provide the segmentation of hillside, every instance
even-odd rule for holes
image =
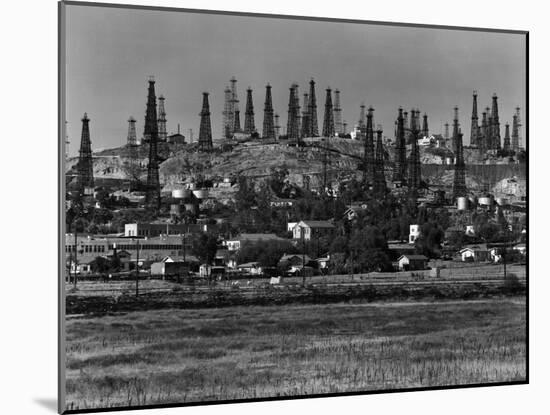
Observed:
[[[256,141],[232,144],[232,149],[224,152],[219,148],[210,153],[197,153],[195,145],[180,146],[176,147],[165,144],[159,149],[161,157],[166,159],[160,164],[160,180],[167,190],[182,182],[191,181],[199,175],[209,178],[235,177],[239,174],[258,179],[269,175],[277,169],[286,168],[289,173],[289,182],[304,186],[304,178],[308,177],[311,188],[319,186],[323,176],[323,162],[326,156],[328,177],[332,180],[348,178],[353,176],[360,177],[361,173],[358,168],[363,152],[363,143],[359,141],[335,138],[330,140],[330,145],[326,146],[317,139],[306,139],[306,147],[297,147],[276,143],[266,144]],[[466,172],[467,187],[473,190],[488,190],[503,180],[515,177],[521,180],[525,180],[525,165],[505,164],[499,159],[500,164],[484,164],[477,151],[465,148]],[[451,186],[454,175],[453,166],[441,164],[445,157],[453,154],[446,150],[420,147],[421,155],[423,180],[433,185]],[[126,179],[129,151],[125,146],[94,153],[94,176],[98,179]],[[148,153],[148,146],[142,146],[138,152],[138,161],[141,167],[141,177],[145,179]],[[391,166],[394,155],[393,146],[386,146],[386,167],[387,179],[391,179]],[[76,164],[77,158],[72,158],[67,164],[67,171]]]

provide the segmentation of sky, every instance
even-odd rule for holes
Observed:
[[[358,121],[361,102],[374,108],[374,124],[381,124],[385,135],[392,138],[399,105],[409,112],[414,106],[427,113],[431,133],[443,133],[444,122],[452,123],[453,107],[458,105],[465,144],[469,144],[473,89],[477,90],[479,119],[484,107],[490,106],[493,93],[498,95],[502,138],[505,122],[511,123],[516,105],[525,108],[526,74],[525,35],[518,34],[351,23],[309,21],[277,18],[218,15],[166,11],[122,9],[68,4],[66,23],[66,111],[70,155],[77,155],[80,143],[81,119],[84,112],[88,113],[93,151],[126,144],[129,116],[135,117],[138,136],[143,134],[148,78],[154,75],[157,96],[164,94],[168,134],[176,132],[178,123],[184,136],[192,128],[195,141],[198,137],[203,90],[209,92],[213,140],[221,138],[224,90],[232,76],[236,77],[243,126],[247,86],[252,88],[256,127],[261,133],[266,83],[271,83],[274,111],[279,114],[281,126],[286,126],[290,84],[299,84],[300,103],[312,77],[316,82],[319,130],[322,126],[326,87],[340,90],[342,117],[348,124],[348,129]]]

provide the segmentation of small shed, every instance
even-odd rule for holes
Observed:
[[[399,257],[397,261],[399,270],[401,271],[416,270],[422,270],[426,269],[426,266],[428,259],[425,255],[414,255],[406,254]]]

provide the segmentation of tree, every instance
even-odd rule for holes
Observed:
[[[235,199],[236,207],[237,211],[244,211],[248,210],[253,207],[256,203],[256,195],[254,191],[253,185],[250,184],[248,179],[244,176],[239,176],[238,181],[239,189],[235,195]]]
[[[385,271],[391,268],[391,262],[388,255],[387,241],[384,235],[377,226],[366,226],[365,228],[357,230],[353,233],[349,241],[349,249],[348,262],[352,267],[353,272],[359,271],[360,272]]]
[[[291,254],[298,253],[298,249],[289,241],[260,241],[255,243],[247,242],[243,243],[237,254],[237,263],[255,262],[259,262],[262,267],[276,267],[281,257],[285,254]]]
[[[194,236],[191,241],[191,250],[192,254],[196,256],[201,262],[209,265],[213,262],[217,249],[217,238],[215,235],[208,233],[201,233]]]
[[[441,247],[444,237],[444,231],[436,222],[427,222],[420,227],[420,236],[415,240],[415,245],[417,252],[431,258],[439,257],[441,252]]]

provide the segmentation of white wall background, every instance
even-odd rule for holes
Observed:
[[[57,246],[57,6],[54,0],[13,0],[2,4],[2,21],[0,25],[2,44],[1,82],[2,128],[0,132],[0,164],[2,183],[1,209],[2,215],[2,282],[0,286],[1,328],[0,378],[2,383],[1,413],[49,414],[55,411],[57,375],[57,292],[56,250]],[[548,355],[548,272],[541,264],[548,247],[548,221],[545,217],[547,188],[546,153],[550,154],[550,137],[546,129],[549,94],[548,44],[550,40],[548,14],[544,2],[491,0],[481,1],[463,0],[451,2],[421,0],[363,1],[341,0],[334,2],[281,0],[274,2],[211,0],[207,3],[200,1],[154,1],[134,0],[135,4],[346,18],[530,30],[530,86],[531,134],[530,160],[531,302],[530,364],[531,386],[521,386],[377,395],[168,409],[160,411],[140,411],[143,415],[151,413],[202,415],[218,414],[231,415],[294,413],[349,413],[466,414],[496,413],[500,414],[547,413],[550,369]]]

